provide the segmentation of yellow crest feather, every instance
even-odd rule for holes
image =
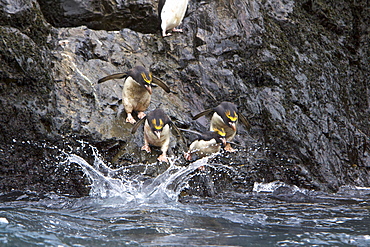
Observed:
[[[145,82],[149,84],[152,82],[152,73],[149,73],[149,77],[148,79],[146,75],[143,71],[141,74],[141,75]]]
[[[237,121],[238,120],[238,116],[235,111],[233,112],[235,116],[233,116],[235,117],[231,116],[231,114],[229,110],[225,112],[225,114],[227,117],[228,118],[233,122]]]
[[[219,129],[217,128],[213,128],[213,131],[218,133],[220,136],[225,137],[226,136],[226,132],[225,132],[224,128]]]
[[[155,129],[159,130],[163,128],[164,123],[163,123],[162,119],[159,119],[159,123],[157,126],[157,122],[155,118],[154,120],[153,118],[152,123]]]

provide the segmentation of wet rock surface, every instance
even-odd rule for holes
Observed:
[[[50,191],[78,196],[88,194],[88,182],[79,168],[62,164],[66,153],[73,153],[92,160],[89,144],[94,145],[113,168],[139,163],[146,164],[155,162],[159,150],[149,155],[140,150],[143,140],[142,131],[130,134],[132,125],[124,122],[125,116],[121,96],[123,80],[113,80],[97,85],[97,80],[106,75],[125,71],[136,65],[142,65],[151,69],[154,75],[167,83],[175,93],[166,94],[159,86],[153,90],[152,101],[148,111],[161,106],[176,124],[184,128],[203,130],[209,125],[209,116],[192,121],[191,116],[207,108],[213,107],[226,100],[236,103],[243,114],[247,116],[252,126],[250,131],[240,124],[235,141],[240,152],[223,154],[211,161],[216,164],[228,164],[236,170],[232,174],[221,170],[209,169],[209,176],[218,176],[215,193],[225,190],[250,191],[254,182],[267,182],[278,180],[309,189],[335,191],[342,185],[370,186],[370,143],[369,34],[368,30],[369,10],[366,2],[326,1],[190,1],[188,11],[182,25],[185,33],[162,38],[159,33],[155,1],[122,1],[117,4],[110,1],[59,1],[35,0],[28,3],[6,1],[0,2],[0,131],[0,190],[5,193],[13,190]],[[174,133],[171,144],[173,154],[180,157],[187,147]],[[188,193],[212,196],[209,191],[201,191],[201,176],[196,176]],[[159,165],[147,175],[154,176],[167,165]],[[178,165],[186,165],[185,160],[179,158]],[[192,137],[185,133],[186,140]]]

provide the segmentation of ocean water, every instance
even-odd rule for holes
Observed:
[[[179,201],[179,196],[188,186],[193,174],[202,166],[208,167],[207,158],[196,161],[185,167],[177,167],[173,161],[168,169],[153,179],[145,180],[136,175],[116,176],[124,173],[122,169],[111,170],[97,154],[94,163],[90,164],[77,155],[69,155],[64,162],[79,164],[91,182],[91,195],[83,198],[73,198],[52,193],[42,197],[32,196],[34,192],[26,192],[11,200],[6,200],[0,204],[0,246],[370,246],[370,188],[363,188],[344,186],[337,194],[329,194],[301,189],[278,181],[270,183],[256,183],[252,192],[243,194],[228,191],[211,198],[191,196]],[[232,167],[219,165],[218,169],[232,169]]]

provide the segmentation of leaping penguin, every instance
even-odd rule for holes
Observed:
[[[197,134],[198,134],[198,138],[192,142],[187,153],[184,154],[184,158],[189,161],[190,161],[195,157],[198,159],[211,155],[211,154],[219,152],[221,148],[221,145],[227,145],[225,135],[226,137],[226,133],[224,129],[222,127],[221,129],[213,128],[212,131],[207,131],[204,133],[199,133],[195,131],[191,131],[183,129],[180,130],[191,132]]]
[[[150,103],[152,91],[152,83],[156,84],[162,88],[168,93],[171,92],[169,88],[164,82],[159,79],[154,77],[151,72],[150,72],[142,66],[136,66],[127,72],[114,74],[107,76],[98,80],[98,84],[112,79],[120,79],[125,78],[124,86],[122,93],[122,99],[125,110],[127,114],[126,122],[133,124],[136,122],[132,115],[133,110],[138,112],[138,118],[141,119],[146,116],[144,112],[148,107]]]
[[[245,116],[238,112],[236,105],[232,103],[228,102],[223,102],[216,107],[212,109],[208,109],[204,111],[199,113],[192,118],[193,120],[197,119],[202,116],[206,115],[214,111],[214,113],[211,119],[210,130],[217,129],[224,129],[226,133],[226,141],[228,141],[225,147],[225,150],[231,152],[236,152],[231,146],[229,142],[235,137],[236,133],[238,120],[239,118],[248,129],[251,127],[248,121]]]
[[[186,12],[187,7],[188,3],[188,0],[159,0],[158,9],[158,14],[161,24],[162,36],[164,37],[172,35],[167,33],[168,30],[171,30],[175,32],[182,32],[182,29],[178,29],[176,28],[182,21]]]
[[[150,112],[143,118],[135,124],[131,132],[133,135],[140,125],[145,121],[144,128],[144,144],[141,149],[147,151],[149,154],[151,151],[150,145],[156,146],[161,148],[162,154],[156,160],[163,162],[168,162],[167,156],[167,152],[169,147],[171,133],[170,135],[170,127],[174,128],[181,138],[182,138],[181,132],[177,127],[170,119],[162,109],[158,108]]]

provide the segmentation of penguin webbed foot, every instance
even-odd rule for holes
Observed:
[[[141,150],[143,150],[147,152],[147,153],[151,153],[151,149],[149,145],[145,144],[146,145],[142,146]]]
[[[174,28],[170,31],[174,32],[183,33],[183,29]],[[165,37],[171,36],[173,35],[169,32],[170,33],[164,32],[163,31],[162,36]]]
[[[127,122],[128,123],[135,124],[136,122],[136,121],[130,113],[127,113],[126,123]]]
[[[230,144],[231,143],[227,143],[225,147],[224,148],[225,151],[229,152],[233,153],[231,152],[236,152],[237,150],[232,148]]]
[[[174,29],[171,30],[174,32],[178,32],[183,33],[183,29],[172,28]]]
[[[141,119],[145,117],[147,115],[143,112],[139,112],[138,114],[138,118]]]
[[[203,172],[207,170],[206,169],[204,165],[201,166],[197,168],[198,170]]]
[[[164,153],[160,155],[157,159],[157,160],[161,162],[165,162],[168,163],[168,158],[167,160],[166,153],[165,155]]]
[[[162,33],[163,38],[164,37],[168,37],[173,35],[171,33],[167,33],[166,32]]]
[[[191,161],[192,157],[190,152],[186,152],[188,153],[184,153],[184,156],[185,160],[190,161]]]

